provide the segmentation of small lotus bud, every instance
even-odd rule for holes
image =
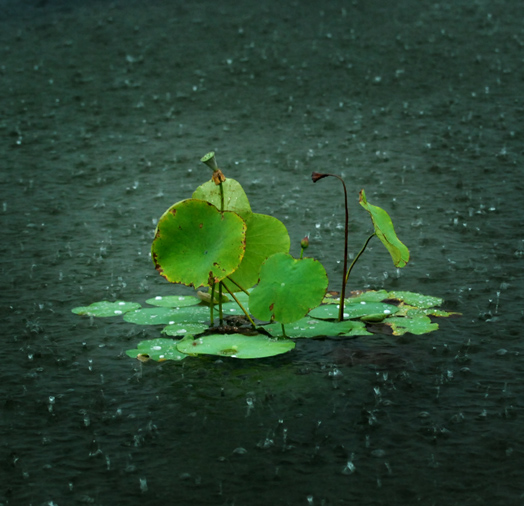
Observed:
[[[215,153],[214,152],[210,152],[200,159],[204,163],[214,171],[218,170],[218,168],[215,157]]]
[[[325,177],[327,177],[331,174],[320,173],[316,172],[313,172],[311,176],[312,180],[314,183],[321,179]]]
[[[309,236],[306,235],[301,241],[301,248],[303,249],[307,249],[309,245]]]

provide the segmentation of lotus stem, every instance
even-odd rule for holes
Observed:
[[[357,261],[363,253],[371,239],[377,234],[373,233],[367,239],[364,245],[355,258],[352,262],[349,268],[345,277],[345,283],[347,284],[348,279],[352,269]]]
[[[284,324],[282,322],[281,324],[282,334],[285,339],[287,337]]]
[[[213,315],[214,307],[214,302],[215,288],[215,284],[214,281],[211,287],[211,292],[210,311],[210,326],[212,327],[214,324],[214,313]]]
[[[231,290],[224,283],[223,287],[224,286],[228,292],[238,305],[244,313],[254,328],[256,329],[256,326],[249,314]]]
[[[219,322],[220,326],[223,326],[223,311],[222,304],[223,290],[222,292],[223,283],[221,282],[219,282]]]
[[[313,172],[311,177],[314,183],[323,178],[329,176],[334,177],[340,180],[343,186],[345,201],[345,232],[344,255],[344,260],[342,278],[342,284],[340,296],[339,313],[338,321],[343,321],[344,317],[344,303],[346,287],[346,277],[348,258],[348,246],[349,226],[349,222],[348,199],[346,186],[344,180],[340,176],[333,174],[321,173]]]

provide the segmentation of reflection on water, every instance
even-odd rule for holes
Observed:
[[[138,2],[10,2],[1,5],[0,117],[2,172],[0,176],[3,361],[1,376],[0,459],[2,470],[0,504],[315,504],[521,504],[524,492],[521,472],[524,448],[522,366],[523,243],[520,48],[522,7],[513,2],[453,4],[354,2],[346,7],[262,3],[247,9],[235,3],[153,4],[145,11]],[[410,247],[413,261],[403,270],[394,269],[380,244],[372,243],[350,278],[350,289],[404,289],[445,297],[447,308],[464,316],[440,321],[440,331],[421,337],[376,335],[352,340],[299,341],[293,353],[267,360],[240,361],[205,358],[162,364],[133,362],[123,352],[158,332],[117,321],[78,318],[70,308],[100,300],[144,301],[153,296],[171,294],[173,289],[153,270],[148,253],[156,220],[170,204],[187,197],[209,175],[198,159],[214,148],[227,175],[242,182],[256,212],[274,214],[288,226],[296,256],[302,236],[310,234],[309,254],[323,261],[336,290],[342,270],[343,198],[337,182],[314,187],[308,175],[315,169],[343,174],[351,191],[351,253],[354,257],[369,233],[369,219],[357,203],[360,189],[392,215],[400,239]]]

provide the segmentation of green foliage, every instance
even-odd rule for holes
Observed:
[[[245,249],[245,223],[239,215],[229,211],[221,212],[213,205],[205,201],[194,199],[188,199],[177,203],[170,207],[159,220],[152,246],[152,257],[156,268],[162,276],[171,282],[197,287],[219,282],[237,269],[244,255]]]
[[[379,207],[372,205],[367,202],[364,190],[361,190],[359,200],[360,204],[369,212],[375,229],[375,233],[390,253],[392,257],[395,266],[400,268],[405,266],[409,260],[409,250],[397,237],[393,226],[392,221],[387,212]]]
[[[142,306],[140,304],[132,302],[116,301],[117,302],[99,301],[101,302],[96,302],[86,307],[77,307],[72,309],[72,312],[76,314],[97,317],[109,317],[121,315],[127,312],[136,310]]]
[[[190,355],[197,355],[204,354],[243,359],[264,358],[285,353],[291,350],[295,347],[295,343],[289,339],[272,339],[262,335],[248,336],[240,334],[211,334],[196,339],[190,336],[187,337],[177,343],[177,349],[181,352]]]
[[[103,301],[72,309],[74,313],[91,317],[121,316],[127,322],[139,325],[162,325],[164,337],[140,342],[136,349],[126,351],[126,355],[142,360],[179,361],[189,356],[210,355],[242,359],[269,357],[288,352],[295,347],[294,339],[328,337],[346,338],[370,335],[388,326],[395,336],[408,333],[419,335],[434,331],[439,327],[430,317],[446,317],[455,314],[437,308],[443,303],[442,299],[411,292],[379,290],[355,293],[353,297],[345,298],[345,287],[351,270],[364,251],[371,238],[376,235],[388,250],[396,267],[404,267],[409,260],[409,251],[397,237],[391,219],[386,211],[367,202],[364,190],[360,192],[360,204],[370,214],[374,230],[347,270],[347,242],[348,228],[346,211],[346,226],[343,283],[340,299],[327,295],[328,279],[323,264],[312,258],[301,258],[309,243],[308,236],[302,240],[300,259],[295,259],[289,254],[290,242],[287,230],[283,223],[271,216],[254,213],[242,187],[237,181],[225,177],[217,165],[214,153],[209,153],[201,160],[214,171],[212,179],[198,187],[190,198],[174,204],[161,216],[156,229],[151,251],[155,269],[170,282],[196,287],[209,287],[208,293],[200,291],[194,296],[173,296],[151,298],[146,301],[151,307],[124,301]],[[313,183],[330,175],[342,180],[347,204],[346,185],[340,177],[329,174],[312,173]],[[217,308],[220,316],[220,328],[214,328],[213,315]],[[259,320],[257,328],[251,316]]]
[[[265,261],[260,270],[260,278],[258,286],[254,288],[250,296],[250,309],[256,318],[267,321],[276,321],[283,324],[295,322],[306,315],[310,309],[320,305],[327,289],[328,279],[324,267],[317,261],[311,258],[295,259],[288,254],[279,253],[272,256]]]

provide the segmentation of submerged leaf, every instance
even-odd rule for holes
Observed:
[[[187,355],[179,351],[176,346],[176,341],[172,339],[162,338],[159,338],[140,342],[137,346],[138,349],[126,350],[127,355],[132,358],[137,358],[142,361],[149,359],[157,361],[161,361],[170,360],[179,361],[187,357]]]
[[[96,302],[86,307],[77,307],[72,309],[72,312],[76,314],[97,317],[106,317],[119,316],[131,311],[136,310],[142,306],[138,303],[119,301],[114,302],[100,301],[101,302]]]
[[[360,191],[359,203],[370,213],[375,230],[377,236],[388,250],[392,256],[393,262],[396,267],[404,267],[409,260],[409,249],[400,241],[396,235],[391,219],[386,211],[379,207],[372,205],[367,202],[364,190]]]
[[[295,259],[290,255],[285,253],[277,253],[266,260],[261,267],[259,284],[252,290],[249,303],[252,314],[258,319],[268,321],[274,320],[283,324],[295,322],[306,315],[310,309],[319,305],[324,297],[328,283],[326,271],[320,262],[311,258]]]
[[[262,335],[251,336],[247,336],[240,334],[212,334],[195,339],[189,336],[178,342],[177,347],[180,352],[193,355],[202,354],[218,355],[219,356],[244,359],[262,358],[282,354],[291,350],[295,347],[295,343],[288,339],[272,339]]]
[[[198,287],[220,281],[237,269],[244,255],[246,226],[244,221],[238,214],[227,211],[222,213],[213,205],[203,200],[187,199],[174,205],[163,214],[158,223],[152,247],[152,256],[155,267],[168,281]]]

